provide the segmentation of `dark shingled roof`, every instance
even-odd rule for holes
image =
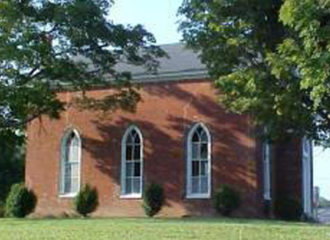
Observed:
[[[131,73],[133,81],[142,82],[155,82],[159,81],[182,80],[186,80],[208,78],[207,70],[205,65],[201,63],[197,53],[190,49],[187,49],[183,43],[177,43],[173,44],[161,45],[160,47],[168,54],[168,58],[164,57],[159,59],[158,60],[160,64],[156,74],[153,74],[149,72],[143,67],[125,64],[121,63],[116,66],[117,71],[127,71]]]

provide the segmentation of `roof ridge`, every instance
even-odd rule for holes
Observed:
[[[183,45],[187,45],[185,43],[180,41],[181,42],[177,42],[167,43],[156,45],[160,47],[164,46],[168,46]]]

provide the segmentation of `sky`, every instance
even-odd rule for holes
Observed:
[[[158,44],[176,43],[180,41],[181,37],[177,30],[178,27],[177,20],[178,22],[177,11],[181,4],[183,0],[115,0],[115,4],[110,11],[110,19],[116,23],[129,24],[134,25],[138,23],[144,25],[149,32],[153,33],[156,38]]]
[[[320,195],[327,198],[328,199],[330,199],[330,149],[328,149],[324,150],[323,147],[314,147],[313,151],[314,161],[314,186],[319,186],[320,188]]]
[[[179,19],[177,16],[177,11],[183,0],[115,0],[115,4],[110,11],[110,19],[116,23],[129,24],[134,25],[140,23],[149,31],[153,33],[156,38],[158,44],[163,44],[179,42],[181,39],[181,35],[177,32],[178,25],[177,23]],[[314,147],[314,186],[320,186],[320,195],[330,199],[330,150],[325,151],[320,147]]]

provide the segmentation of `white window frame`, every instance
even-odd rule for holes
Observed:
[[[81,183],[81,160],[82,152],[81,154],[82,144],[81,137],[79,133],[76,129],[71,129],[67,131],[66,132],[63,137],[61,143],[61,151],[60,172],[60,186],[59,190],[60,194],[59,196],[62,198],[74,198],[78,193],[80,189]],[[73,132],[77,137],[79,142],[78,159],[79,165],[78,170],[78,187],[76,192],[71,192],[67,193],[63,190],[65,190],[65,174],[66,154],[67,143],[68,139]]]
[[[189,199],[209,199],[211,196],[211,171],[212,167],[211,150],[211,135],[207,127],[202,123],[197,123],[193,125],[193,126],[190,130],[187,136],[187,153],[186,166],[187,164],[186,180],[187,184],[186,185],[186,198]],[[193,135],[199,126],[200,127],[205,131],[208,139],[208,154],[207,158],[208,162],[208,167],[207,171],[208,175],[208,192],[204,194],[198,193],[199,194],[193,193],[192,192],[192,180],[191,182],[192,174],[192,139]]]
[[[271,197],[271,144],[266,140],[263,144],[262,148],[263,168],[263,196],[264,200],[269,200],[273,199]]]
[[[143,172],[144,166],[144,160],[143,151],[144,147],[143,140],[143,136],[140,130],[137,126],[133,125],[129,127],[128,127],[124,134],[122,139],[121,158],[121,194],[120,198],[142,198],[143,188],[144,170]],[[140,179],[141,177],[140,184],[140,193],[131,194],[127,194],[126,191],[126,141],[131,131],[133,131],[134,129],[137,133],[140,139],[140,159],[141,163],[140,168]]]

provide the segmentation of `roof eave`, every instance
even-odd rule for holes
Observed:
[[[154,83],[170,81],[194,80],[199,79],[209,79],[210,77],[207,70],[199,70],[197,71],[188,71],[182,72],[162,73],[153,75],[149,74],[133,75],[132,78],[132,82],[135,83]]]

